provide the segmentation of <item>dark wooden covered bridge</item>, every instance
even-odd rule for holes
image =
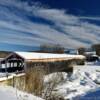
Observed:
[[[83,60],[84,58],[84,56],[78,55],[74,55],[60,54],[56,54],[44,53],[28,52],[14,52],[10,54],[6,57],[0,61],[0,71],[3,72],[21,72],[26,70],[31,67],[37,66],[41,66],[39,67],[43,66],[46,69],[48,65],[48,68],[50,72],[57,71],[71,71],[71,73],[73,69],[72,66],[69,66],[67,65],[72,62],[68,62],[72,60],[72,59],[76,59]]]

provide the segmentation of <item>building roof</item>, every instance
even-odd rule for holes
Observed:
[[[76,58],[80,59],[84,59],[85,57],[81,55],[76,55],[62,54],[58,54],[44,53],[30,52],[13,52],[27,60],[36,59],[43,59],[56,58],[67,58],[65,59],[69,58],[67,59],[72,58],[72,59]]]
[[[89,51],[91,52],[87,51],[89,52],[85,52],[85,54],[90,55],[96,55],[96,51]]]

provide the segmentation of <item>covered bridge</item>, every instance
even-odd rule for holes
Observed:
[[[28,70],[26,69],[32,67],[36,66],[40,66],[41,68],[41,66],[46,69],[48,66],[48,68],[50,72],[57,71],[68,71],[68,70],[72,71],[72,67],[69,67],[68,64],[72,62],[69,61],[73,60],[78,59],[76,60],[81,60],[85,59],[85,57],[80,55],[74,55],[62,54],[58,54],[44,53],[28,52],[14,52],[10,54],[6,57],[0,61],[0,71],[5,72],[10,72],[23,71]]]

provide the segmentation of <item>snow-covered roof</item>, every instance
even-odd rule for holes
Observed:
[[[34,59],[42,59],[55,58],[76,58],[83,59],[85,57],[81,55],[76,55],[62,54],[58,54],[44,53],[30,52],[14,52],[17,54],[27,60]]]
[[[96,51],[89,51],[91,52],[87,51],[89,52],[85,52],[85,54],[92,55],[96,55]]]

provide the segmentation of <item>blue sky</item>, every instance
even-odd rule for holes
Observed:
[[[99,11],[100,13],[100,0],[35,0],[33,1],[38,1],[45,5],[51,7],[49,8],[63,9],[64,9],[68,12],[72,14],[79,15],[98,15],[96,16],[100,15]],[[29,0],[27,1],[31,1],[31,4],[33,0]]]
[[[40,46],[42,44],[48,43],[55,44],[59,44],[65,47],[66,48],[77,48],[81,46],[85,46],[87,47],[95,43],[100,43],[100,17],[100,9],[99,4],[100,6],[100,1],[98,0],[0,0],[0,50],[22,51],[26,51],[33,50]]]

